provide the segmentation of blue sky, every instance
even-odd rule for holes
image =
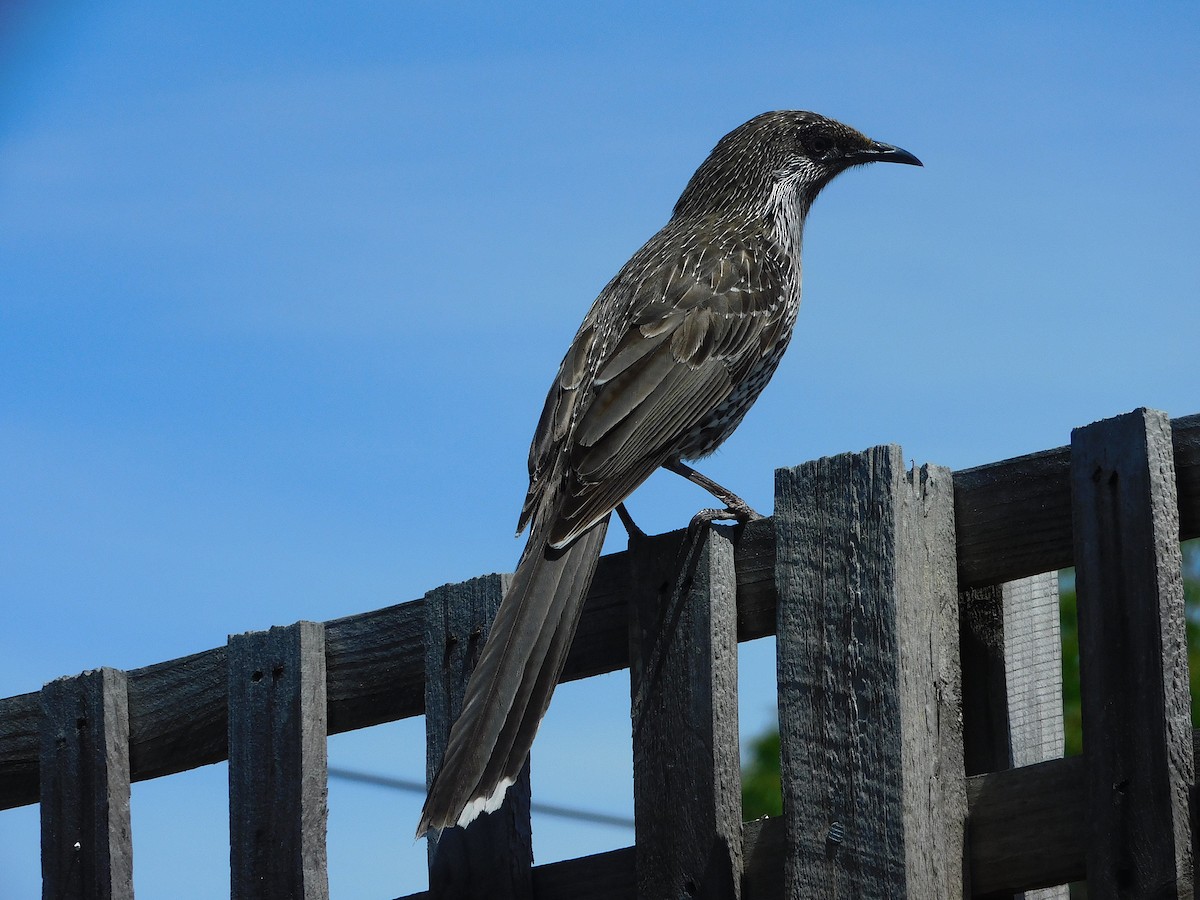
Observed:
[[[960,468],[1067,443],[1071,427],[1141,406],[1200,413],[1196,147],[1200,145],[1200,8],[1193,3],[1117,4],[842,4],[812,12],[799,4],[252,4],[66,3],[6,3],[0,19],[0,596],[5,614],[0,696],[35,690],[48,679],[101,665],[131,668],[222,644],[229,633],[350,614],[421,596],[434,585],[513,567],[527,445],[550,378],[586,307],[618,266],[663,223],[689,175],[724,132],[767,108],[812,108],[917,153],[925,169],[876,166],[840,178],[816,203],[805,240],[805,301],[790,353],[753,413],[704,471],[770,512],[773,468],[891,441],[913,458]],[[223,766],[134,786],[135,871],[140,896],[211,897],[228,890]],[[627,678],[616,674],[561,690],[534,752],[535,790],[543,800],[620,813],[629,811]],[[424,846],[410,842],[420,798],[335,782],[331,787],[330,868],[334,897],[388,897],[424,887]],[[330,763],[412,778],[423,772],[423,724],[418,720],[330,739]],[[36,808],[0,812],[0,885],[6,898],[38,896]],[[630,508],[648,531],[680,527],[707,496],[664,473],[637,493]],[[631,843],[627,831],[535,821],[535,851],[543,862]],[[744,648],[743,731],[762,729],[772,717],[771,645]]]

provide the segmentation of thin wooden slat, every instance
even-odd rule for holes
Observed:
[[[962,895],[963,824],[966,812],[960,717],[959,649],[951,473],[931,465],[906,473],[900,447],[890,446],[820,460],[776,473],[777,578],[779,601],[778,671],[784,802],[789,849],[786,865],[787,897],[954,897]]]
[[[1086,759],[1089,836],[1087,847],[1088,892],[1090,898],[1192,896],[1192,854],[1188,800],[1194,769],[1178,517],[1170,422],[1164,413],[1144,409],[1074,430],[1072,437],[1072,479],[1083,738]]]
[[[242,900],[328,900],[326,856],[327,777],[325,633],[321,623],[300,622],[290,626],[231,636],[228,644],[229,758],[231,898]]]
[[[635,538],[630,544],[630,640],[634,794],[638,895],[643,900],[676,897],[737,898],[740,894],[742,856],[737,684],[736,586],[733,547],[726,528],[705,528],[681,541],[671,534],[666,540]]]
[[[1056,571],[1006,583],[1001,588],[1004,619],[1004,644],[1009,726],[1009,761],[1014,768],[1063,757],[1065,749],[1065,732],[1063,716],[1062,657],[1058,579]],[[1069,900],[1070,890],[1066,883],[1027,891],[1017,896],[1029,900]]]
[[[527,900],[532,897],[531,867],[532,863],[529,766],[527,761],[520,777],[507,791],[504,803],[494,812],[480,816],[466,828],[453,827],[428,835],[430,897],[440,900]],[[426,625],[425,650],[426,680],[427,777],[431,780],[442,760],[451,727],[462,707],[464,693],[508,584],[510,576],[490,575],[459,584],[446,585],[428,593],[425,599]]]
[[[1069,448],[1061,448],[954,473],[959,572],[962,587],[991,585],[1072,565],[1069,501]],[[339,733],[423,713],[423,656],[424,608],[421,599],[327,622],[329,733]],[[224,760],[226,668],[224,647],[129,671],[131,754],[131,776],[136,782]],[[628,667],[628,655],[623,581],[626,562],[620,552],[601,559],[562,679],[567,681]],[[775,633],[774,523],[770,519],[749,523],[735,535],[739,641]],[[38,700],[35,692],[0,699],[0,810],[38,801]],[[1200,414],[1173,420],[1181,539],[1200,536]]]
[[[1062,757],[1065,750],[1065,731],[1063,718],[1062,657],[1058,576],[1055,571],[1004,584],[1001,589],[1004,621],[1004,649],[1010,738],[1009,759],[1012,767],[1024,766]]]
[[[41,857],[44,899],[51,900],[125,900],[133,897],[127,699],[125,673],[109,667],[51,681],[41,690]]]

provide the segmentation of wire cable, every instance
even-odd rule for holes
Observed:
[[[531,802],[530,806],[531,812],[535,813],[597,824],[628,828],[634,828],[634,819],[612,814],[582,810],[551,804]],[[426,792],[426,783],[331,766],[327,768],[329,777],[387,788],[423,794]]]

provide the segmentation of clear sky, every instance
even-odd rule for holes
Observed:
[[[29,2],[0,5],[0,697],[38,689],[47,680],[104,664],[129,669],[222,644],[229,633],[351,614],[418,597],[436,585],[514,566],[528,442],[551,376],[587,305],[624,260],[663,223],[686,180],[721,134],[767,108],[812,108],[918,154],[926,168],[876,166],[845,175],[817,201],[805,240],[805,299],[792,349],[756,409],[704,471],[770,512],[773,468],[879,443],[900,442],[909,458],[961,468],[1068,443],[1071,427],[1142,406],[1195,414],[1200,323],[1197,150],[1200,146],[1200,6],[1194,3],[822,4],[609,3],[605,4]],[[211,898],[227,891],[227,828],[223,766],[134,786],[135,868],[139,897]],[[561,690],[534,753],[537,799],[621,814],[630,811],[627,677],[617,674]],[[420,797],[338,782],[331,784],[330,869],[334,897],[391,897],[424,887],[424,845],[411,842]],[[330,739],[330,763],[408,778],[423,777],[423,723],[418,720]],[[0,813],[0,896],[38,897],[37,807]],[[673,475],[656,475],[630,505],[647,530],[679,528],[708,497]],[[543,862],[632,843],[630,832],[535,820],[535,851]],[[771,722],[771,646],[745,650],[743,732]]]

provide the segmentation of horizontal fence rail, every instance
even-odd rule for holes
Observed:
[[[1013,892],[1082,878],[1088,849],[1088,818],[1097,803],[1081,758],[1055,759],[1025,765],[1011,735],[1004,747],[977,760],[981,774],[972,774],[972,758],[966,760],[967,857],[972,894]],[[277,751],[257,745],[252,718],[230,723],[230,698],[235,687],[247,697],[243,714],[251,716],[263,669],[253,661],[263,650],[235,640],[229,645],[120,674],[104,669],[103,681],[123,680],[122,703],[104,699],[103,734],[129,735],[121,776],[138,782],[228,759],[231,735],[246,735],[236,751],[260,760],[246,766],[269,764]],[[984,590],[1074,565],[1080,537],[1073,523],[1072,478],[1084,443],[950,473],[945,521],[954,523],[948,553],[956,557],[957,591]],[[304,684],[285,685],[294,704],[324,705],[326,733],[339,733],[425,713],[427,700],[426,661],[427,598],[292,630],[308,659],[323,642],[324,691],[318,691],[311,674],[321,668],[306,662]],[[636,569],[633,549],[601,559],[561,681],[568,681],[630,667],[630,573]],[[728,536],[733,571],[728,576],[735,609],[738,642],[776,634],[780,600],[777,584],[777,517],[749,523]],[[64,787],[38,783],[47,751],[46,690],[0,699],[0,809],[35,803]],[[631,848],[531,869],[532,889],[539,897],[634,896],[635,849]],[[754,898],[784,896],[784,873],[779,864],[784,837],[784,822],[772,819],[732,826],[719,816],[709,827],[729,845],[734,869],[743,868],[743,885]],[[1169,524],[1171,542],[1200,536],[1200,414],[1172,420],[1167,439],[1178,508],[1154,521]],[[314,785],[325,773],[324,752],[310,749],[287,764],[304,773],[312,797],[297,799],[298,809],[323,805],[323,793]],[[114,879],[126,878],[126,862],[118,856],[107,863]],[[295,835],[296,847],[315,847],[312,829]],[[313,748],[318,738],[308,735],[283,740]],[[251,878],[257,860],[247,850],[243,870]],[[246,781],[244,803],[254,806],[254,781]],[[983,674],[1004,678],[1002,660]],[[323,882],[304,894],[323,897]],[[980,604],[1003,605],[1002,593]],[[1187,830],[1177,822],[1170,826],[1181,836]],[[690,628],[712,628],[701,618]],[[727,737],[712,737],[721,746],[730,746]]]

